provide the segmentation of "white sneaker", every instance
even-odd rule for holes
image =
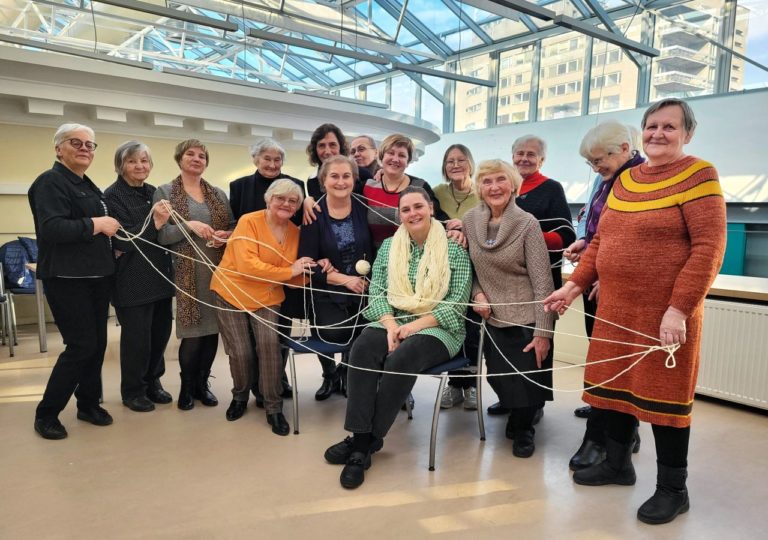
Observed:
[[[464,402],[463,406],[465,410],[477,410],[477,391],[475,387],[470,387],[465,389],[464,390]]]
[[[443,391],[441,399],[440,407],[444,409],[449,409],[465,400],[461,388],[458,388],[450,386],[446,386]]]

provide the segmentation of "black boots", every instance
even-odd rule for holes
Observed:
[[[610,484],[625,485],[634,485],[636,480],[635,471],[631,459],[632,450],[634,445],[633,441],[624,445],[607,436],[606,441],[606,460],[596,465],[574,472],[573,477],[574,482],[581,485],[597,486]]]
[[[605,460],[606,456],[606,451],[604,446],[595,441],[585,438],[580,447],[570,460],[569,467],[572,471],[576,471],[588,468],[598,464]]]
[[[210,390],[210,385],[208,380],[210,375],[210,370],[202,370],[198,372],[193,391],[194,398],[200,400],[203,405],[208,406],[214,406],[218,405],[218,401],[215,395]]]
[[[637,516],[640,521],[650,524],[660,524],[667,523],[675,519],[679,514],[687,512],[690,507],[686,484],[687,468],[674,468],[658,464],[656,492],[638,509]]]
[[[195,380],[192,374],[182,369],[180,373],[181,381],[181,387],[179,393],[177,404],[178,408],[182,410],[189,410],[194,407],[193,388],[195,384]]]
[[[340,377],[337,371],[329,374],[323,374],[323,382],[321,386],[317,391],[314,398],[318,401],[322,401],[328,399],[334,392],[340,391],[341,387]]]

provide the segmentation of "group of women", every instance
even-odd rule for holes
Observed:
[[[74,391],[80,419],[102,426],[113,420],[99,404],[108,304],[111,297],[121,324],[122,399],[131,410],[148,411],[172,398],[161,385],[175,283],[181,376],[178,408],[218,404],[207,383],[221,334],[234,382],[227,420],[241,418],[253,391],[274,434],[287,435],[290,429],[282,411],[284,361],[279,338],[290,333],[289,293],[297,294],[318,339],[352,347],[340,366],[325,358],[318,401],[340,390],[348,395],[345,429],[353,434],[324,451],[328,463],[343,465],[339,483],[346,488],[358,488],[420,372],[461,353],[476,358],[480,319],[486,320],[485,354],[490,383],[500,399],[490,412],[508,414],[507,431],[514,456],[525,458],[535,453],[534,426],[546,401],[551,400],[554,320],[583,292],[589,329],[595,340],[590,343],[584,398],[593,408],[584,443],[571,462],[575,482],[585,485],[635,484],[631,458],[636,419],[652,423],[659,466],[657,493],[638,510],[638,518],[649,523],[665,523],[690,507],[685,485],[691,407],[696,377],[703,299],[722,259],[725,227],[724,203],[713,166],[682,153],[696,126],[691,109],[673,98],[654,104],[642,118],[644,159],[635,146],[633,129],[614,122],[602,123],[586,135],[580,151],[599,175],[576,238],[562,186],[539,171],[546,158],[546,143],[535,135],[519,138],[512,146],[512,164],[499,159],[475,163],[468,147],[453,144],[444,154],[442,171],[446,183],[432,191],[427,182],[404,172],[414,156],[413,142],[403,135],[389,135],[377,150],[371,137],[357,137],[349,146],[338,127],[326,123],[317,129],[306,152],[319,171],[306,184],[281,173],[285,152],[275,140],[260,141],[252,151],[257,173],[231,183],[231,200],[202,178],[210,158],[205,145],[194,139],[178,144],[175,154],[180,176],[156,190],[145,182],[153,166],[149,148],[134,140],[119,146],[114,158],[118,180],[103,194],[85,174],[96,148],[92,129],[76,124],[63,125],[53,138],[58,161],[35,181],[29,193],[40,249],[38,272],[66,346],[55,366],[36,415],[35,430],[46,439],[68,436],[58,417]],[[477,407],[475,389],[456,377],[442,396],[442,406]],[[562,252],[579,266],[563,287],[560,272]],[[114,237],[121,227],[139,238]],[[637,264],[660,271],[644,275]]]

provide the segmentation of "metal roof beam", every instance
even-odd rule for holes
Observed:
[[[455,0],[442,0],[444,5],[458,17],[460,21],[467,25],[467,27],[477,35],[484,43],[489,45],[493,43],[492,38],[473,20],[464,12],[460,6],[456,5]]]
[[[403,26],[426,46],[435,53],[445,57],[454,52],[438,38],[425,24],[420,21],[410,12],[406,12],[403,18]],[[399,17],[401,10],[401,4],[396,0],[377,0],[377,3],[395,19]]]
[[[624,35],[607,12],[597,0],[584,0],[588,5],[596,17],[600,20],[607,30],[613,33],[624,37]],[[636,66],[640,69],[641,65],[639,60],[632,51],[626,48],[622,47],[622,49]]]

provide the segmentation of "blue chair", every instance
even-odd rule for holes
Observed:
[[[435,471],[436,446],[439,417],[441,410],[440,403],[442,394],[448,381],[450,372],[464,370],[468,373],[472,373],[474,368],[468,358],[461,356],[456,356],[450,360],[422,371],[421,374],[430,375],[441,378],[434,406],[430,440],[429,471]],[[477,404],[477,416],[481,442],[486,440],[484,423],[482,397],[482,363],[485,328],[485,323],[483,322],[480,333],[476,372]],[[406,408],[409,420],[412,419],[412,410],[410,400],[406,400]]]
[[[291,383],[293,387],[293,416],[294,434],[299,434],[299,424],[298,391],[295,362],[295,356],[302,354],[315,354],[333,358],[335,354],[342,354],[348,352],[351,348],[351,344],[347,345],[339,345],[327,343],[317,338],[309,337],[309,338],[298,340],[295,338],[284,338],[282,345],[288,349],[288,359],[291,375]]]

